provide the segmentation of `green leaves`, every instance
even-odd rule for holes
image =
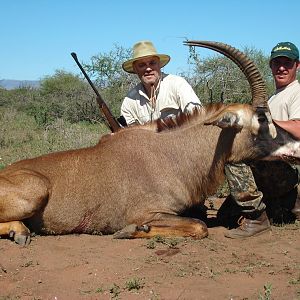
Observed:
[[[251,93],[249,88],[249,84],[241,70],[230,60],[226,57],[218,54],[201,58],[201,57],[192,46],[189,53],[189,62],[193,68],[191,73],[186,75],[187,80],[191,83],[200,99],[204,103],[218,102],[231,103],[246,103],[251,101]],[[269,65],[268,57],[255,48],[246,47],[242,50],[248,57],[254,61],[265,80],[269,94],[270,94],[274,91],[273,82]]]

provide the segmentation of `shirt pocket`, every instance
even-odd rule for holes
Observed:
[[[140,111],[139,113],[138,111],[137,118],[138,123],[143,124],[144,124],[150,121],[150,116],[148,112]]]

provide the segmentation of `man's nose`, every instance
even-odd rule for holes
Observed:
[[[280,64],[278,68],[280,71],[284,71],[286,68],[284,64]]]
[[[146,71],[151,71],[153,69],[149,63],[146,67]]]

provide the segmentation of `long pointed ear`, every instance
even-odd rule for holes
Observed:
[[[213,125],[217,126],[221,128],[234,128],[240,130],[244,127],[250,125],[253,114],[253,113],[252,109],[248,106],[247,106],[240,104],[233,104],[225,107],[221,110],[217,111],[204,122],[204,125]]]
[[[275,139],[277,135],[277,131],[275,126],[272,120],[271,114],[268,108],[262,107],[261,108],[257,107],[256,110],[257,120],[261,125],[265,122],[267,122],[268,126],[269,133],[273,139]]]

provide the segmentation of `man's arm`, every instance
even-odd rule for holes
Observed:
[[[202,106],[201,102],[190,84],[182,77],[177,77],[176,84],[177,93],[179,96],[180,106],[183,112],[192,112],[195,107],[199,108],[203,107]]]
[[[300,140],[300,120],[295,120],[281,121],[273,120],[276,124],[287,131],[292,134],[295,138]]]
[[[137,124],[132,112],[132,109],[129,104],[126,97],[123,101],[122,105],[121,106],[121,116],[123,116],[128,126]]]

